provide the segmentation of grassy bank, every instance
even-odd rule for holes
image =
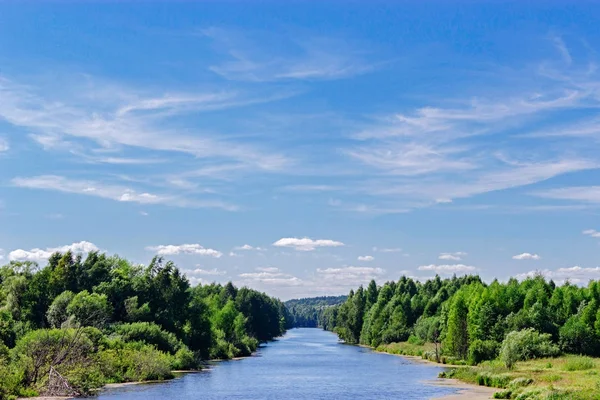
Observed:
[[[499,389],[494,398],[517,399],[540,399],[600,400],[600,360],[595,358],[567,355],[555,358],[548,358],[517,362],[513,369],[508,369],[498,360],[484,362],[476,366],[463,366],[464,362],[451,358],[439,357],[444,364],[457,366],[440,375],[444,378],[453,378],[471,384],[492,387]],[[398,355],[417,356],[435,363],[435,347],[432,343],[420,344],[403,342],[378,346],[375,350]]]

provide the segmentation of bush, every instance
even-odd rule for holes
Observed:
[[[595,367],[595,363],[593,359],[589,357],[580,356],[578,357],[569,357],[566,363],[563,368],[566,371],[582,371],[591,369]]]
[[[493,374],[486,372],[482,372],[477,375],[477,383],[481,386],[493,387],[498,388],[506,388],[511,381],[511,376],[506,374]]]
[[[414,335],[410,335],[407,341],[408,343],[418,345],[422,345],[426,342],[424,340]]]
[[[494,399],[510,399],[512,395],[512,391],[510,390],[502,390],[504,391],[495,392],[493,396]]]
[[[193,352],[186,347],[185,347],[178,350],[176,354],[171,358],[173,358],[171,368],[174,370],[192,370],[197,368],[198,364],[195,357]]]
[[[160,351],[150,345],[139,342],[123,343],[121,341],[122,346],[113,345],[111,349],[101,351],[98,355],[98,364],[103,375],[108,382],[132,382],[152,380],[162,380],[172,378],[171,367],[173,360],[168,354]]]
[[[93,344],[83,332],[72,329],[56,329],[46,330],[42,329],[27,333],[24,337],[19,340],[12,352],[13,357],[23,369],[25,382],[33,385],[44,382],[47,377],[51,364],[68,379],[71,370],[81,366],[86,366],[92,363],[91,354],[93,350]]]
[[[536,358],[551,357],[557,356],[560,352],[557,346],[551,342],[551,336],[548,334],[541,334],[533,329],[525,329],[525,330],[509,332],[502,344],[500,352],[500,357],[507,368],[512,368],[517,361],[523,361]]]
[[[581,319],[578,315],[573,316],[560,328],[559,333],[560,338],[559,342],[562,351],[568,353],[589,355],[593,356],[598,354],[598,347],[594,330],[583,321]]]
[[[495,359],[497,357],[499,348],[499,344],[495,341],[487,340],[486,341],[477,339],[473,341],[469,347],[469,363],[473,365],[479,364],[483,361]]]
[[[133,342],[138,341],[153,345],[159,350],[173,354],[175,354],[183,345],[182,343],[173,333],[162,330],[160,326],[151,322],[133,322],[135,323],[122,324],[115,326],[115,332],[126,342]]]

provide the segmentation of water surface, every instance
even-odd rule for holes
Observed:
[[[428,399],[454,393],[452,388],[434,386],[426,382],[435,379],[442,368],[432,365],[417,363],[400,357],[376,353],[368,349],[339,343],[336,335],[317,329],[292,329],[283,337],[262,347],[255,356],[240,360],[218,363],[207,372],[186,374],[180,378],[163,383],[136,385],[106,390],[98,398],[102,400],[183,399],[238,399],[250,400],[293,399],[297,400],[320,399],[334,400],[343,399],[377,400],[384,399]]]

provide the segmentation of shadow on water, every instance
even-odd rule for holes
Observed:
[[[279,340],[261,346],[256,355],[242,360],[215,363],[206,371],[187,374],[167,382],[126,386],[104,390],[99,396],[100,400],[183,399],[267,399],[329,399],[333,400],[352,399],[370,400],[389,399],[427,399],[455,393],[453,388],[435,386],[430,383],[443,368],[414,362],[400,357],[376,353],[367,348],[341,344],[335,334],[312,328],[292,329]]]

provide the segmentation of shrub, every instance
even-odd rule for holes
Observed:
[[[183,345],[181,342],[173,333],[162,330],[160,326],[151,322],[133,322],[135,323],[122,324],[115,326],[115,332],[126,342],[133,342],[138,341],[153,345],[159,350],[173,354],[175,354]]]
[[[510,390],[501,390],[503,391],[496,392],[494,393],[493,398],[496,399],[510,399],[512,395],[512,391]]]
[[[414,335],[410,335],[407,341],[408,343],[416,345],[422,345],[426,342],[425,341]]]
[[[578,357],[569,357],[566,363],[563,367],[565,371],[582,371],[591,369],[595,367],[595,363],[593,359],[589,357],[580,356]]]
[[[171,368],[174,370],[192,370],[197,368],[198,364],[195,357],[193,352],[186,347],[179,349],[173,357],[172,362]]]
[[[531,385],[534,381],[532,378],[519,377],[514,379],[507,385],[512,389],[515,389]]]
[[[541,334],[533,329],[525,329],[525,330],[509,332],[502,344],[500,352],[500,357],[507,368],[512,368],[517,361],[522,361],[536,358],[551,357],[557,356],[560,352],[557,346],[551,342],[551,336],[548,334]]]
[[[12,352],[14,359],[18,359],[24,368],[25,378],[25,382],[34,384],[44,379],[49,371],[51,362],[56,367],[60,366],[60,372],[64,374],[66,370],[76,365],[87,364],[90,362],[90,355],[93,349],[93,344],[84,334],[73,329],[54,329],[48,330],[40,329],[42,330],[31,331],[18,341]]]
[[[562,351],[575,354],[594,355],[598,355],[598,348],[594,330],[583,321],[582,320],[579,315],[574,315],[560,328],[559,333],[560,338],[559,342]]]
[[[473,341],[469,347],[469,363],[473,365],[478,364],[483,361],[495,359],[497,357],[499,348],[499,344],[495,341],[487,340],[486,341],[477,339]]]
[[[493,387],[500,388],[506,388],[511,381],[511,376],[504,374],[493,374],[486,372],[482,372],[477,375],[477,383],[481,386]]]
[[[158,350],[151,345],[139,342],[124,343],[120,342],[121,346],[113,344],[112,348],[102,351],[98,354],[98,364],[101,371],[105,378],[109,382],[130,382],[152,380],[164,380],[172,377],[171,368],[173,361],[172,357],[165,353]]]

